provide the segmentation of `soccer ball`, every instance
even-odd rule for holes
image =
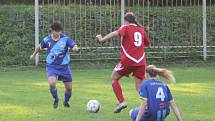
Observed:
[[[87,104],[87,111],[93,113],[97,113],[100,109],[100,105],[99,101],[95,100],[89,100]]]

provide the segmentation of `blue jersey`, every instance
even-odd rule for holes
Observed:
[[[160,121],[164,120],[167,115],[169,114],[170,110],[169,105],[170,107],[170,101],[173,100],[172,94],[171,93],[168,87],[165,83],[162,82],[157,80],[151,79],[152,80],[147,80],[142,83],[141,86],[140,93],[140,97],[147,100],[147,105],[146,109],[144,113],[145,116],[144,117],[150,116],[154,121]]]
[[[56,41],[52,39],[51,35],[49,35],[42,40],[41,44],[41,48],[47,48],[47,52],[46,63],[48,65],[66,65],[70,63],[70,57],[69,48],[73,48],[75,44],[74,40],[73,40],[67,36],[63,34],[61,34],[60,37],[60,39]]]

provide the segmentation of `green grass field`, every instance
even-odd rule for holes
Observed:
[[[44,69],[31,69],[33,70],[24,71],[14,70],[12,71],[0,72],[0,121],[129,121],[130,119],[128,113],[131,108],[139,106],[140,101],[134,87],[134,83],[132,78],[124,78],[120,81],[123,87],[125,97],[128,104],[128,108],[119,114],[114,114],[113,111],[117,103],[117,101],[112,90],[110,76],[112,71],[111,69],[97,70],[73,70],[73,95],[71,99],[71,108],[64,108],[62,104],[64,88],[61,82],[58,82],[58,90],[60,98],[59,109],[55,110],[52,107],[52,98],[49,92]],[[215,80],[214,75],[215,70],[214,67],[191,67],[187,68],[177,67],[169,67],[175,74],[177,81],[176,85],[169,85],[170,89],[171,89],[184,121],[215,121]],[[89,99],[95,99],[99,100],[102,106],[100,112],[96,114],[86,112],[86,105]],[[166,121],[176,121],[172,111]]]

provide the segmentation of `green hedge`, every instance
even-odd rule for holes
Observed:
[[[183,7],[177,11],[172,7],[150,7],[150,9],[144,8],[144,18],[140,14],[137,20],[150,28],[148,32],[152,40],[154,46],[198,46],[202,45],[202,9],[194,6],[190,9]],[[34,51],[34,6],[20,5],[0,5],[0,65],[29,65],[32,63],[29,59],[30,54]],[[110,29],[111,21],[116,27],[120,27],[120,7],[115,8],[108,6],[102,6],[102,14],[100,18],[100,9],[98,6],[96,8],[91,8],[93,10],[93,17],[91,17],[91,27],[89,22],[90,18],[90,8],[89,6],[86,7],[86,26],[84,17],[85,13],[84,7],[81,8],[82,12],[83,13],[79,13],[80,9],[80,5],[72,5],[67,7],[55,8],[55,18],[64,21],[63,12],[66,12],[66,21],[65,25],[66,29],[65,33],[72,37],[80,45],[88,47],[95,46],[95,47],[102,46],[113,46],[120,45],[119,41],[116,40],[111,42],[103,43],[98,43],[95,38],[95,35],[100,33],[100,19],[102,22],[101,34],[106,34],[111,31],[115,30],[115,28]],[[169,54],[166,52],[190,52],[185,55],[188,56],[192,56],[193,59],[197,58],[197,51],[202,51],[197,48],[180,48],[176,49],[166,48],[152,48],[151,50],[147,49],[147,51],[156,52],[152,54],[148,54],[148,56],[154,58],[159,57],[169,59],[178,59],[176,58],[172,58],[178,55],[178,53],[173,53]],[[116,49],[102,50],[100,49],[82,50],[83,55],[73,56],[77,59],[93,59],[98,58],[102,59],[111,58],[118,58],[119,56]],[[49,16],[47,7],[40,7],[40,39],[48,34],[48,27],[52,20],[52,7],[49,11]],[[215,35],[214,31],[215,27],[215,7],[211,7],[209,11],[210,19],[208,19],[208,45],[214,45],[215,41]],[[75,16],[76,18],[76,25],[77,31],[74,30],[75,24]],[[60,17],[56,15],[60,10]],[[110,8],[111,10],[112,17],[110,17]],[[80,14],[81,14],[82,19],[80,23]],[[105,55],[102,53],[113,53]],[[164,62],[167,60],[158,60]],[[114,15],[116,19],[112,19]],[[86,31],[83,27],[87,27]],[[135,7],[136,10],[138,7]]]
[[[34,8],[31,6],[1,6],[0,9],[0,53],[1,57],[0,62],[1,65],[17,65],[15,64],[28,65],[29,63],[29,55],[32,51],[34,46]]]
[[[148,4],[151,6],[170,6],[175,5],[173,6],[180,5],[189,5],[187,6],[194,5],[198,5],[198,4],[202,5],[202,1],[200,0],[182,0],[165,0],[167,1],[159,0],[145,0],[144,3],[145,5]],[[33,5],[35,0],[1,0],[0,3],[1,4],[29,4]],[[116,3],[120,4],[120,0],[119,1],[113,0],[90,0],[92,1],[87,0],[86,3],[89,4],[95,4],[95,3],[99,5],[101,1],[102,6],[103,5],[108,4],[116,2]],[[139,4],[142,5],[143,3],[143,1],[141,0],[125,0],[125,5],[135,5]],[[78,3],[78,5],[81,1],[83,5],[84,3],[85,5],[85,0],[65,0],[65,4],[74,3]],[[39,0],[40,3],[47,4],[48,2],[48,0]],[[213,4],[211,5],[215,4],[215,2],[206,1],[208,5]],[[60,0],[49,0],[50,4],[51,3],[54,1],[56,3],[60,2],[58,1]],[[59,1],[61,2],[59,3],[64,4],[64,1],[62,0]]]

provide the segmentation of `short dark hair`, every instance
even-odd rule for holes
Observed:
[[[56,21],[52,23],[50,27],[51,29],[58,32],[63,30],[63,27],[60,21]]]

